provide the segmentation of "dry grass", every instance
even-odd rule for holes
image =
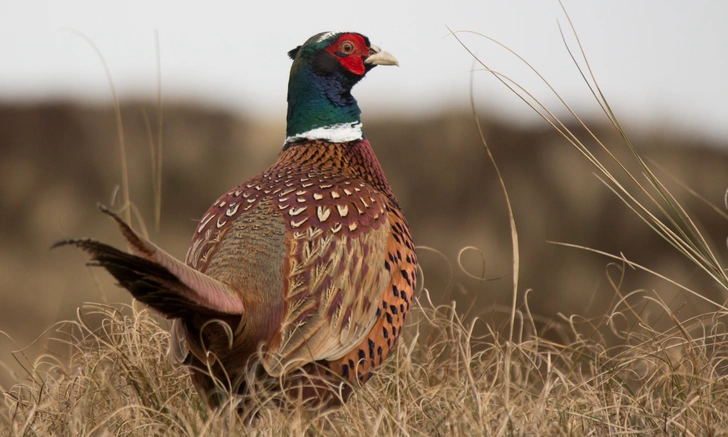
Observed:
[[[506,323],[497,332],[486,316],[464,323],[453,306],[433,306],[426,291],[422,293],[403,338],[391,359],[372,381],[360,389],[343,409],[327,412],[308,411],[303,405],[284,410],[272,405],[271,395],[258,392],[259,418],[249,425],[228,410],[209,412],[201,403],[183,368],[172,366],[166,356],[167,332],[147,310],[89,304],[79,310],[78,319],[60,324],[52,340],[68,344],[70,365],[49,354],[28,365],[25,380],[5,393],[1,419],[3,434],[34,436],[154,435],[193,436],[239,435],[273,436],[304,435],[445,435],[726,435],[728,431],[728,313],[723,310],[680,322],[654,295],[634,295],[616,304],[605,319],[588,321],[575,317],[537,327],[525,304],[517,313],[516,341],[509,347],[503,336],[509,331]],[[673,326],[661,332],[651,328],[649,319],[672,319]],[[618,334],[621,340],[611,347],[603,334],[607,331]],[[640,314],[641,323],[634,323],[633,310]],[[506,368],[505,354],[511,353],[510,368]],[[558,337],[564,341],[550,341],[545,337]]]
[[[230,409],[209,412],[201,403],[183,368],[172,366],[166,356],[168,333],[148,311],[126,306],[121,308],[90,304],[79,309],[77,320],[58,324],[49,341],[67,344],[68,357],[47,354],[32,362],[19,353],[15,354],[27,369],[15,386],[4,392],[4,407],[0,412],[0,434],[42,436],[170,435],[174,436],[267,435],[379,435],[448,436],[471,435],[728,435],[728,309],[718,302],[707,302],[701,293],[683,286],[683,302],[709,305],[702,315],[680,317],[678,308],[664,302],[659,291],[621,290],[619,278],[612,280],[616,300],[601,318],[589,320],[576,316],[547,321],[530,314],[527,297],[518,287],[518,233],[511,213],[513,244],[513,306],[466,318],[453,306],[434,306],[426,289],[421,292],[395,354],[368,384],[357,391],[344,407],[331,411],[313,411],[293,400],[291,408],[277,408],[279,394],[256,391],[257,418],[248,424]],[[586,158],[608,187],[653,229],[724,290],[728,290],[728,278],[721,262],[687,214],[639,156],[609,108],[594,81],[592,91],[632,152],[639,170],[635,173],[615,159],[608,167],[597,159],[551,112],[543,108],[543,116]],[[615,255],[614,267],[622,275],[642,274],[638,265]],[[597,145],[609,150],[595,137]]]

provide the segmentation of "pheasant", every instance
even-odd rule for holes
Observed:
[[[101,208],[114,219],[130,248],[131,254],[89,239],[66,240],[55,244],[76,246],[89,254],[94,264],[105,268],[133,296],[172,321],[171,354],[188,366],[194,386],[211,408],[219,407],[229,396],[244,397],[248,392],[251,377],[267,380],[319,405],[334,406],[346,401],[354,388],[370,379],[372,370],[383,363],[400,335],[413,298],[416,282],[417,259],[408,224],[371,146],[363,134],[359,108],[350,90],[376,65],[399,65],[394,57],[375,46],[362,34],[325,32],[316,35],[288,53],[293,62],[289,78],[286,140],[277,161],[266,170],[221,196],[202,217],[197,225],[184,264],[136,233],[114,213]]]

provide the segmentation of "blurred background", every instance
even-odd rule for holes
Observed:
[[[497,314],[510,303],[512,255],[507,210],[497,178],[481,144],[469,104],[471,74],[480,119],[512,200],[521,248],[521,291],[530,290],[531,311],[547,319],[563,314],[603,315],[615,294],[607,276],[609,260],[590,253],[548,244],[548,240],[574,243],[625,256],[696,289],[710,299],[723,302],[727,296],[641,223],[598,179],[582,157],[501,84],[482,71],[448,30],[471,30],[496,39],[526,58],[619,156],[630,159],[616,132],[608,126],[563,44],[560,26],[572,48],[577,46],[557,1],[371,1],[360,5],[342,2],[178,2],[0,1],[0,330],[13,338],[0,337],[0,362],[13,363],[9,351],[27,345],[57,321],[72,318],[82,302],[131,302],[104,273],[85,267],[86,257],[71,249],[48,250],[56,240],[88,236],[121,246],[121,240],[110,220],[96,210],[97,202],[111,205],[122,179],[117,121],[112,98],[119,97],[132,196],[154,242],[183,259],[196,222],[219,194],[261,171],[274,160],[283,142],[289,61],[286,52],[322,30],[359,30],[399,59],[401,68],[376,68],[354,91],[363,111],[365,130],[407,214],[417,244],[438,249],[451,262],[426,249],[419,250],[426,285],[436,303],[455,301],[472,315]],[[723,24],[728,5],[720,1],[564,1],[600,86],[640,150],[662,168],[658,172],[706,232],[719,256],[726,257],[726,220],[673,181],[670,174],[722,210],[728,181],[728,89],[724,78],[728,68],[728,32]],[[568,114],[532,72],[504,49],[476,34],[461,34],[463,42],[487,65],[513,79],[561,116]],[[630,270],[620,291],[655,290],[678,312],[705,310],[670,284]],[[157,144],[160,132],[163,139],[162,215],[158,233],[155,229],[150,143]],[[481,284],[457,268],[457,253],[465,246],[476,246],[484,255],[468,250],[461,260],[470,273],[491,279]],[[8,374],[1,374],[0,385],[8,386]]]

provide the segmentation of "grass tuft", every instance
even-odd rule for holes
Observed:
[[[9,435],[153,435],[188,436],[241,435],[273,436],[288,435],[531,435],[538,434],[579,435],[636,434],[724,435],[728,429],[728,313],[722,310],[681,321],[662,301],[645,293],[633,293],[618,302],[605,317],[589,321],[575,316],[545,323],[532,320],[525,302],[517,310],[516,342],[509,342],[510,328],[506,325],[496,332],[488,315],[464,321],[454,306],[433,306],[426,289],[417,301],[404,335],[390,361],[338,411],[311,411],[299,404],[287,409],[278,408],[268,392],[256,391],[253,401],[259,408],[259,418],[247,424],[230,410],[209,412],[196,394],[185,369],[173,366],[167,357],[168,332],[148,311],[128,306],[83,305],[75,320],[60,325],[50,340],[65,343],[69,351],[68,359],[50,355],[39,358],[27,371],[23,381],[5,392],[0,429]],[[673,325],[661,331],[652,327],[652,322],[666,317]],[[615,333],[622,340],[615,345],[606,338]],[[561,341],[549,340],[556,332]]]

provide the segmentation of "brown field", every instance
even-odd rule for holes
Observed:
[[[625,257],[674,280],[713,302],[726,303],[727,290],[658,236],[595,177],[593,168],[550,127],[524,128],[485,119],[485,134],[510,196],[520,245],[519,320],[514,343],[507,342],[513,292],[511,234],[504,195],[468,110],[421,120],[364,118],[366,132],[409,219],[428,290],[394,359],[343,411],[310,416],[301,408],[288,413],[263,405],[260,422],[245,430],[237,417],[204,412],[180,369],[172,369],[164,357],[165,332],[149,314],[86,307],[88,326],[74,328],[73,366],[39,370],[35,381],[49,381],[45,399],[23,369],[33,367],[19,353],[22,368],[10,352],[26,346],[60,320],[77,320],[76,312],[84,303],[131,304],[131,299],[102,272],[84,267],[85,256],[71,249],[48,250],[57,239],[90,237],[119,245],[122,241],[110,220],[96,210],[96,203],[119,206],[122,175],[116,120],[111,108],[51,104],[25,107],[0,107],[0,329],[0,361],[6,365],[0,376],[5,412],[0,413],[0,433],[35,435],[211,435],[244,432],[253,435],[365,435],[375,428],[383,435],[444,435],[621,434],[728,435],[728,374],[725,324],[728,313],[660,278],[587,251],[555,245],[548,241],[572,243]],[[151,238],[173,255],[183,258],[196,221],[219,195],[271,164],[283,142],[283,125],[184,104],[164,107],[161,223],[156,231],[150,143],[158,141],[155,104],[126,104],[122,109],[131,198]],[[711,144],[667,130],[629,133],[642,155],[696,223],[720,261],[726,259],[726,225],[724,195],[728,186],[728,144]],[[616,130],[597,124],[594,132],[629,169],[639,170]],[[68,358],[70,347],[44,339],[24,351],[31,362],[48,348]],[[588,148],[607,163],[609,158],[575,126]],[[681,187],[680,183],[695,191],[719,211]],[[57,422],[47,417],[65,414],[73,419]],[[18,381],[30,385],[30,390],[11,389]],[[106,332],[90,334],[102,324]]]

